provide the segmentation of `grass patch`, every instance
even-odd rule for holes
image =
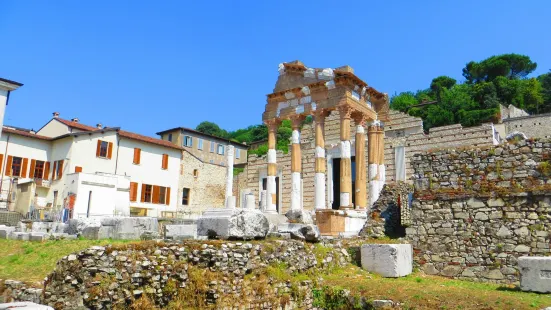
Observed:
[[[353,295],[364,296],[369,300],[384,299],[390,299],[401,303],[404,309],[484,309],[488,310],[507,309],[538,309],[551,305],[551,295],[522,292],[512,287],[500,285],[448,279],[434,276],[427,276],[419,273],[415,273],[406,277],[394,279],[382,277],[365,271],[355,266],[349,266],[337,272],[323,276],[325,280],[324,285],[350,290]]]
[[[87,248],[96,245],[102,245],[127,243],[130,241],[98,240],[63,240],[39,242],[33,242],[17,240],[6,240],[2,239],[0,242],[0,279],[10,279],[28,282],[41,282],[55,267],[58,260],[67,255]]]

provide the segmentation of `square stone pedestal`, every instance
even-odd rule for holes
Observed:
[[[520,272],[520,287],[522,291],[529,291],[543,293],[551,293],[551,257],[528,257],[524,256],[518,258],[518,265]]]
[[[412,273],[413,265],[413,252],[411,244],[364,244],[361,248],[361,262],[362,268],[368,271],[382,275],[384,277],[402,277]]]
[[[204,212],[202,216],[197,221],[197,235],[200,237],[205,237],[221,239],[236,239],[245,240],[265,238],[268,233],[269,227],[268,219],[259,210],[239,209],[211,209]]]
[[[316,210],[316,222],[322,236],[335,236],[350,237],[357,236],[360,231],[363,227],[367,219],[367,215],[366,211],[346,210],[335,210],[328,209],[324,210]]]

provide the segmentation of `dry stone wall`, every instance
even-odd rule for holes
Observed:
[[[519,281],[518,257],[528,255],[550,255],[551,207],[551,139],[537,140],[524,140],[489,148],[479,148],[459,150],[443,150],[415,155],[413,160],[415,195],[411,211],[412,225],[406,229],[407,237],[414,246],[416,263],[427,273],[451,277],[472,279],[482,281],[513,283]]]
[[[295,277],[294,274],[318,274],[349,263],[349,256],[339,243],[327,244],[330,248],[319,251],[317,245],[289,240],[271,240],[257,243],[189,241],[184,244],[147,242],[120,246],[96,246],[62,258],[53,272],[46,280],[41,302],[57,309],[76,309],[83,306],[92,309],[126,309],[131,306],[135,309],[148,309],[154,306],[175,309],[217,309],[250,306],[246,309],[313,309],[312,290],[315,284],[307,277]]]

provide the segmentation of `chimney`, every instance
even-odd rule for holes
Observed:
[[[77,118],[72,118],[71,121],[77,123],[79,122],[79,119]]]
[[[97,123],[96,126],[98,129],[102,129],[103,127],[104,126],[100,123]]]
[[[60,114],[59,112],[53,112],[53,116],[54,118],[58,118]]]

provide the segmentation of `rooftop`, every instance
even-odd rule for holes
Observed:
[[[185,127],[176,127],[170,129],[164,130],[156,133],[157,135],[161,135],[164,133],[171,132],[177,130],[179,130],[191,132],[195,134],[214,139],[225,141],[231,144],[241,146],[248,147],[248,145],[243,143],[238,142],[228,139],[208,134],[189,128]]]

